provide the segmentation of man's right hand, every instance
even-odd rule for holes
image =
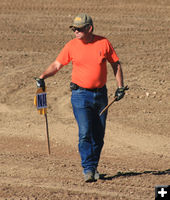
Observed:
[[[42,88],[43,90],[44,92],[45,90],[45,83],[44,79],[36,78],[35,77],[37,88]]]

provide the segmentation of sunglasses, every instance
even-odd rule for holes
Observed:
[[[76,31],[80,32],[84,32],[87,27],[88,26],[85,26],[81,28],[73,27],[72,26],[72,31],[75,32]]]

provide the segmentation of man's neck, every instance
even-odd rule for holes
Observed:
[[[94,35],[93,34],[89,34],[81,41],[86,44],[91,43],[92,43],[94,39]]]

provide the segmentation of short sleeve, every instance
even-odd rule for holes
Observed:
[[[116,53],[113,47],[109,41],[107,40],[105,41],[107,41],[106,45],[107,51],[107,57],[106,57],[109,63],[113,63],[119,61],[119,58]]]
[[[69,49],[69,46],[70,45],[66,44],[57,57],[56,60],[63,65],[67,65],[71,60]]]

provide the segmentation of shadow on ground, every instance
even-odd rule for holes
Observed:
[[[170,169],[166,169],[168,170],[160,171],[150,171],[136,172],[130,171],[132,172],[118,172],[116,175],[112,176],[107,176],[107,174],[100,174],[100,179],[105,180],[110,180],[121,177],[126,177],[135,176],[147,174],[158,175],[163,175],[167,174],[170,175]]]

